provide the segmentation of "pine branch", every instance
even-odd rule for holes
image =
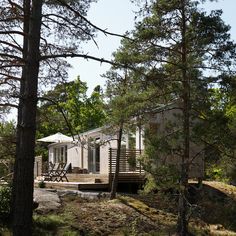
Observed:
[[[68,19],[62,16],[61,16],[54,14],[50,13],[52,14],[48,14],[44,15],[44,17],[52,22],[57,24],[68,28],[69,30],[71,25],[72,27],[73,25],[73,27],[78,29],[78,28],[86,34],[90,36],[92,40],[95,44],[97,47],[98,49],[98,45],[93,36],[93,35],[88,32],[78,25],[75,24]],[[56,20],[53,19],[49,16],[52,16],[60,19],[64,21],[66,23],[61,23]],[[46,24],[45,27],[47,27]],[[66,24],[67,23],[69,24]]]
[[[81,15],[77,10],[73,9],[70,5],[65,2],[65,0],[56,0],[71,11],[76,15],[82,19],[95,29],[96,29],[101,32],[105,34],[106,36],[108,35],[115,36],[123,38],[130,40],[134,41],[132,39],[124,35],[113,33],[99,27],[90,22],[87,18]]]
[[[74,58],[83,58],[87,60],[91,59],[92,60],[97,61],[101,63],[105,63],[110,64],[114,66],[116,66],[126,68],[133,70],[135,70],[135,68],[124,64],[117,63],[113,61],[102,58],[94,57],[96,56],[91,56],[87,54],[83,54],[69,53],[61,53],[63,54],[46,55],[40,57],[40,60],[44,60],[56,58],[65,58],[69,57]]]
[[[0,57],[4,57],[2,58],[6,57],[18,60],[19,61],[23,61],[21,62],[25,61],[20,57],[13,55],[5,53],[0,53]]]
[[[0,31],[0,35],[10,35],[14,34],[22,36],[26,36],[27,35],[23,32],[15,30],[12,30],[8,31]]]
[[[0,103],[0,107],[8,107],[17,108],[18,110],[18,105],[17,105],[10,103]]]

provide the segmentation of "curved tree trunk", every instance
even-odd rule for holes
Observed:
[[[121,145],[123,130],[123,123],[122,121],[119,128],[118,139],[117,143],[118,145],[117,150],[116,163],[116,167],[112,183],[112,185],[110,197],[111,200],[116,198],[116,195],[118,183],[119,171],[120,159],[121,149]]]

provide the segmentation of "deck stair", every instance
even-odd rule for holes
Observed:
[[[62,189],[81,190],[106,190],[109,188],[109,184],[108,175],[96,174],[76,174],[72,173],[74,174],[67,174],[67,179],[68,177],[69,182],[61,182],[45,181],[46,186],[45,187],[47,188],[58,189]],[[41,182],[36,180],[35,183],[35,187],[38,187],[38,182]]]
[[[76,174],[72,173],[74,174],[67,174],[67,179],[68,177],[69,182],[79,182],[86,183],[84,182],[89,183],[108,183],[108,175],[102,174]]]

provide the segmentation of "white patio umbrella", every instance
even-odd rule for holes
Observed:
[[[37,141],[42,142],[46,142],[59,143],[72,142],[73,140],[74,139],[68,136],[64,135],[63,134],[58,132],[58,133],[42,138],[37,140]]]

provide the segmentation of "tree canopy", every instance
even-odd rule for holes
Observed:
[[[38,130],[38,136],[47,136],[60,131],[64,133],[69,135],[73,135],[95,128],[99,127],[103,125],[106,117],[104,109],[103,98],[102,99],[103,94],[99,85],[95,87],[91,95],[89,97],[87,94],[87,87],[86,83],[81,81],[79,77],[74,81],[73,81],[62,84],[57,85],[54,90],[49,91],[44,94],[41,98],[41,102],[39,107]]]

